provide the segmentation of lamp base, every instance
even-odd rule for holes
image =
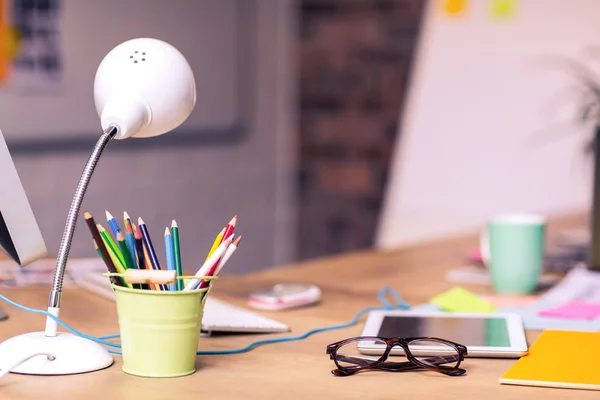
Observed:
[[[11,372],[24,374],[39,375],[64,375],[91,372],[109,367],[114,361],[109,352],[99,344],[90,340],[68,333],[59,332],[56,337],[47,337],[44,332],[32,332],[11,338],[0,344],[0,369],[7,368],[35,353],[46,353],[51,354],[55,357],[52,361],[48,357],[38,356],[31,358],[12,369]]]

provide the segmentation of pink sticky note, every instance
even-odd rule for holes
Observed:
[[[596,304],[574,301],[558,307],[542,310],[538,312],[538,315],[542,316],[563,318],[572,319],[581,319],[590,320],[600,316],[600,304]]]

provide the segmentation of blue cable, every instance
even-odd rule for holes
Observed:
[[[196,355],[216,355],[237,354],[246,352],[258,346],[266,344],[302,340],[314,334],[322,332],[346,328],[355,325],[362,316],[371,311],[380,310],[401,309],[405,310],[411,308],[398,294],[392,287],[384,286],[379,291],[377,295],[378,299],[383,303],[384,307],[368,307],[361,310],[357,313],[351,321],[344,323],[310,330],[300,335],[267,339],[255,341],[244,347],[238,349],[207,351],[198,351]],[[55,320],[58,324],[72,333],[82,337],[86,339],[91,340],[106,346],[121,348],[121,345],[106,340],[120,338],[119,334],[108,335],[99,337],[90,336],[76,330],[61,321],[53,315],[43,310],[34,309],[20,305],[12,301],[0,294],[1,299],[14,306],[25,311],[48,316]],[[114,354],[121,354],[121,350],[109,349],[106,350]],[[396,303],[390,303],[385,295],[391,296]]]
[[[116,347],[121,349],[121,345],[109,342],[103,339],[108,337],[104,337],[98,338],[82,333],[71,327],[66,324],[53,315],[44,310],[40,310],[27,307],[14,302],[9,299],[3,295],[0,294],[0,299],[1,299],[14,306],[25,311],[30,312],[35,314],[39,314],[51,317],[54,320],[61,326],[69,331],[74,334],[82,337],[99,343],[108,346]],[[114,337],[114,336],[118,337],[118,335],[111,335],[110,338]],[[112,350],[108,349],[109,353]]]

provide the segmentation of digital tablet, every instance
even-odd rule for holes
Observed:
[[[526,353],[528,348],[523,323],[519,315],[507,313],[452,313],[437,311],[405,311],[384,310],[370,312],[361,336],[373,336],[389,338],[396,337],[406,338],[415,337],[435,337],[452,341],[467,346],[468,357],[517,358]],[[386,345],[379,342],[365,340],[358,343],[358,351],[364,354],[373,355],[382,354]],[[390,355],[404,355],[403,350],[396,345],[391,351]]]

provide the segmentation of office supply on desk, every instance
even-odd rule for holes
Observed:
[[[181,255],[179,235],[179,229],[177,224],[175,220],[172,220],[171,229],[171,234],[173,242],[173,255],[175,266],[176,272],[178,276],[182,276],[182,268]],[[176,286],[176,290],[183,290],[183,281],[177,279]]]
[[[467,348],[463,345],[439,338],[430,338],[366,337],[362,336],[347,339],[327,345],[326,352],[334,362],[338,369],[330,371],[337,376],[349,376],[361,371],[373,369],[385,371],[400,372],[412,371],[422,369],[433,371],[452,376],[464,375],[466,371],[459,367],[467,354]],[[362,342],[373,342],[385,349],[379,357],[369,357],[358,350]],[[407,361],[387,361],[392,349],[400,348]]]
[[[460,287],[455,287],[430,299],[430,303],[437,305],[441,310],[452,312],[492,312],[496,310],[496,307],[492,304],[473,293],[470,292]]]
[[[109,211],[105,210],[106,217],[108,225],[111,230],[113,235],[116,237],[121,230],[116,221],[112,215]]]
[[[196,369],[196,356],[205,301],[210,286],[203,289],[188,291],[165,291],[130,289],[120,286],[113,285],[118,316],[123,361],[122,370],[131,375],[150,377],[174,377],[192,374]],[[175,271],[145,271],[137,270],[137,273],[149,272],[153,273],[168,272],[175,278]]]
[[[317,303],[321,297],[321,291],[316,285],[297,283],[284,283],[277,284],[272,287],[265,290],[250,294],[248,302],[251,307],[268,310],[281,310],[312,305]]]
[[[139,268],[139,262],[137,259],[135,239],[131,220],[127,212],[124,212],[124,219],[123,219],[125,230],[125,236],[127,248],[131,259],[134,264],[134,268]]]
[[[526,329],[539,330],[550,329],[584,331],[596,331],[600,330],[600,318],[596,318],[591,320],[558,318],[539,315],[540,311],[551,308],[557,307],[573,301],[577,301],[591,303],[600,303],[600,272],[588,270],[584,265],[573,269],[563,278],[561,282],[545,293],[541,295],[535,303],[525,307],[505,307],[501,308],[501,312],[512,312],[521,315]]]
[[[424,310],[417,308],[404,311],[373,311],[369,313],[361,336],[394,337],[440,337],[464,344],[467,348],[471,357],[518,358],[527,351],[527,343],[521,318],[517,314],[497,313],[453,313]],[[366,354],[373,355],[382,354],[386,347],[374,342],[362,341],[359,345],[359,349]],[[402,351],[391,349],[392,354]]]
[[[592,320],[598,318],[600,315],[600,304],[573,301],[557,307],[542,310],[537,313],[541,316],[561,318]]]
[[[207,297],[204,312],[202,323],[202,329],[206,334],[235,332],[242,333],[270,333],[285,332],[289,331],[289,327],[285,324],[215,298],[212,295]],[[92,273],[81,277],[76,283],[79,287],[109,300],[114,301],[114,292],[110,286],[107,279],[98,273]]]
[[[493,289],[498,293],[507,294],[530,294],[537,288],[543,265],[545,246],[546,221],[544,217],[534,214],[506,214],[494,217],[489,221],[481,237],[481,248],[482,259],[490,272]]]
[[[167,265],[167,270],[173,271],[176,275],[175,267],[174,254],[174,250],[171,233],[168,227],[167,227],[164,234],[165,254],[166,261]],[[176,290],[177,288],[174,279],[173,284],[169,286],[169,290]]]
[[[189,281],[184,288],[184,290],[194,290],[198,285],[202,288],[202,281],[201,277],[206,276],[210,276],[212,275],[211,271],[213,271],[213,266],[217,266],[220,259],[227,249],[227,248],[232,242],[233,237],[229,237],[229,238],[223,241],[212,254],[198,271],[194,276],[198,277]]]
[[[238,217],[236,214],[227,225],[224,229],[224,233],[220,239],[220,245],[228,241],[231,245],[231,240],[233,237],[234,230],[237,222]],[[221,258],[224,258],[224,252],[221,257],[217,258],[213,263],[208,269],[205,275],[210,276],[216,275],[218,269],[220,264]],[[200,281],[197,285],[201,288],[205,287],[208,283],[204,281]],[[211,247],[211,252],[209,253],[209,257],[212,257],[213,251],[216,252],[220,248],[218,247],[214,251]],[[237,244],[236,244],[233,249],[234,252],[236,247],[237,249]]]
[[[54,278],[48,302],[48,313],[45,330],[14,337],[0,344],[0,365],[11,365],[16,361],[28,358],[33,345],[56,356],[54,361],[41,363],[33,359],[19,364],[18,371],[31,374],[68,374],[89,372],[104,368],[112,364],[113,360],[107,350],[94,341],[70,333],[58,332],[58,322],[49,315],[59,318],[63,279],[81,205],[95,168],[106,147],[111,140],[132,137],[148,137],[160,135],[175,129],[186,120],[195,106],[196,92],[193,71],[184,56],[173,46],[165,42],[150,38],[137,38],[122,43],[111,50],[100,63],[94,79],[94,100],[103,132],[85,166],[70,207],[57,257]],[[137,54],[141,51],[153,54],[152,62],[138,61]],[[27,233],[35,239],[37,230]],[[28,215],[24,215],[25,220],[30,220]],[[19,203],[27,204],[25,199]]]
[[[527,355],[526,354],[501,376],[499,382],[503,384],[534,386],[596,390],[600,390],[600,375],[598,371],[598,359],[600,359],[600,332],[580,332],[553,330],[545,330],[532,345]]]

